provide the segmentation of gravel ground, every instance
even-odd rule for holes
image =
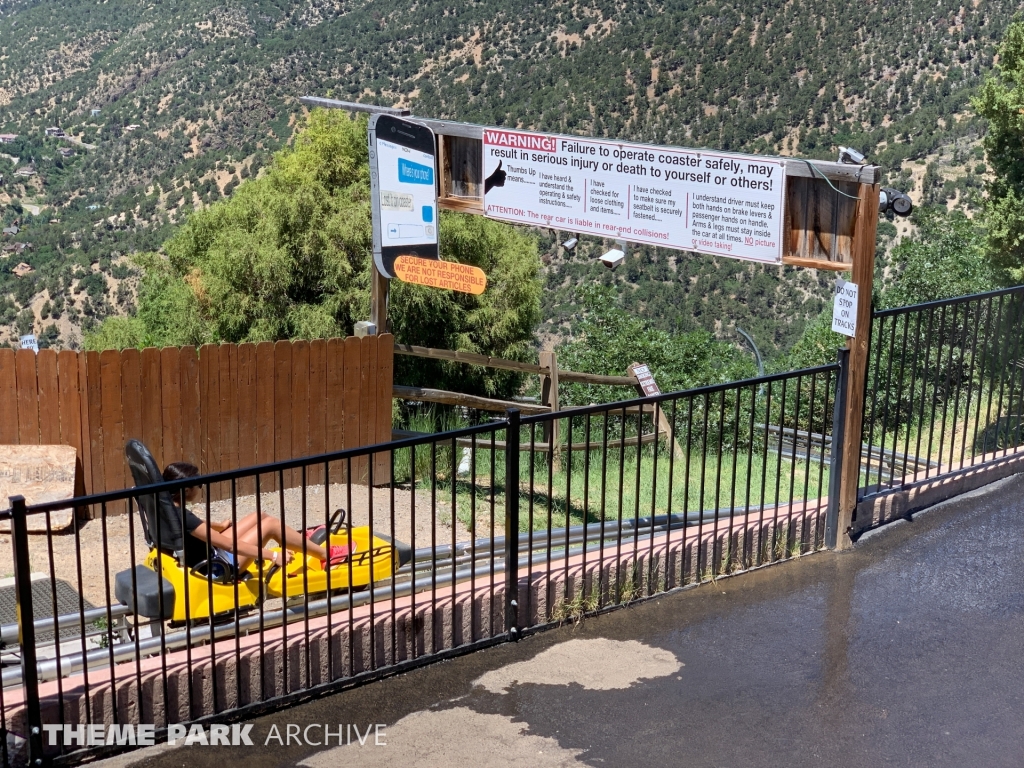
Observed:
[[[51,565],[56,578],[67,581],[73,586],[84,585],[81,591],[87,601],[96,605],[105,605],[108,586],[112,597],[115,574],[131,565],[130,534],[134,532],[136,562],[142,562],[148,551],[138,516],[129,524],[128,515],[109,516],[106,521],[107,561],[105,565],[103,551],[104,521],[99,519],[81,521],[79,529],[51,535],[53,559],[48,556],[48,537],[44,534],[30,535],[31,572],[51,575]],[[416,515],[414,540],[411,511],[412,493],[408,487],[394,489],[394,530],[391,525],[391,487],[369,489],[364,486],[335,484],[330,487],[331,512],[338,507],[348,508],[353,526],[369,525],[372,493],[373,530],[419,548],[431,545],[430,495],[428,491],[418,490],[415,495]],[[306,526],[312,526],[325,521],[325,496],[323,486],[309,486],[306,495]],[[286,523],[296,529],[303,529],[302,490],[294,488],[284,491],[284,515]],[[452,535],[450,505],[438,499],[436,536],[438,544],[450,542]],[[10,534],[0,534],[0,578],[14,575]],[[267,514],[279,517],[281,513],[281,496],[277,491],[261,494],[261,508]],[[231,519],[230,500],[210,503],[210,519],[217,521]],[[251,495],[237,498],[236,507],[239,518],[256,510],[256,497]],[[455,534],[459,542],[472,538],[465,526],[457,519]],[[205,503],[193,505],[194,512],[202,518],[206,515]]]

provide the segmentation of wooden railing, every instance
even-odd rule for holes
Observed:
[[[560,381],[595,385],[631,387],[643,394],[638,379],[633,374],[622,376],[593,374],[559,369],[555,351],[541,352],[539,364],[510,360],[472,353],[395,343],[394,354],[455,362],[484,367],[540,375],[541,395],[539,404],[517,401],[509,401],[431,388],[393,385],[392,392],[395,398],[412,401],[458,406],[478,410],[502,412],[515,407],[525,414],[564,413],[568,416],[572,409],[560,407],[558,392]],[[654,442],[661,435],[671,435],[671,428],[665,414],[658,409],[651,407],[643,410],[643,415],[657,416],[657,426],[654,432],[625,440],[643,444]],[[554,419],[546,426],[543,442],[531,444],[534,450],[550,451],[552,445],[559,446],[559,419]],[[395,438],[417,434],[404,430],[394,431]],[[640,409],[629,409],[630,414],[640,414]],[[583,449],[584,444],[574,445],[573,450]],[[495,449],[503,448],[504,444],[495,444]]]

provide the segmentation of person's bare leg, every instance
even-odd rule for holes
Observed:
[[[251,529],[258,530],[258,523],[260,516],[258,512],[253,512],[243,517],[234,525],[230,525],[223,531],[225,535],[243,537],[245,533]],[[265,520],[267,515],[263,515]]]
[[[325,548],[312,542],[297,531],[285,525],[277,518],[264,514],[257,527],[257,512],[239,521],[237,536],[239,541],[257,545],[262,548],[272,541],[281,544],[284,548],[300,553],[304,552],[324,561],[329,557]],[[238,567],[240,571],[248,567],[253,557],[238,558]],[[246,523],[246,530],[242,530],[242,523]],[[230,528],[227,533],[231,533]]]

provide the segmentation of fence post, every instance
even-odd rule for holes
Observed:
[[[39,766],[43,764],[42,727],[38,683],[36,649],[32,603],[32,585],[25,498],[20,495],[10,498],[12,509],[12,533],[18,640],[21,657],[22,677],[25,694],[25,722],[29,751],[29,766]]]
[[[861,451],[870,338],[873,315],[872,300],[880,188],[878,184],[860,184],[858,193],[859,199],[851,247],[852,265],[852,282],[858,286],[858,302],[856,320],[856,336],[846,340],[850,351],[844,437],[846,443],[843,456],[843,482],[840,489],[840,514],[836,547],[840,549],[853,545],[847,532],[855,516],[860,479]]]
[[[846,408],[850,363],[850,350],[846,348],[839,348],[837,358],[839,369],[836,379],[836,394],[834,402],[828,497],[825,526],[825,544],[828,549],[835,550],[839,542],[839,535],[844,443],[846,424]]]
[[[541,351],[539,355],[539,364],[549,369],[549,374],[540,376],[541,390],[541,403],[550,407],[552,412],[556,413],[560,410],[559,391],[559,375],[556,352],[550,351]],[[549,422],[545,422],[543,436],[553,456],[553,466],[556,470],[560,468],[561,462],[560,451],[555,449],[559,442],[559,420],[556,416]]]
[[[505,455],[505,549],[504,554],[506,582],[505,587],[505,628],[510,640],[518,640],[519,636],[518,618],[519,524],[520,412],[514,408],[506,411],[507,421]]]

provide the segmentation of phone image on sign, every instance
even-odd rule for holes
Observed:
[[[437,260],[438,254],[436,177],[435,166],[436,146],[433,132],[425,126],[388,115],[374,115],[370,121],[371,191],[373,198],[375,261],[380,272],[389,278],[394,276],[394,260],[403,255]]]

